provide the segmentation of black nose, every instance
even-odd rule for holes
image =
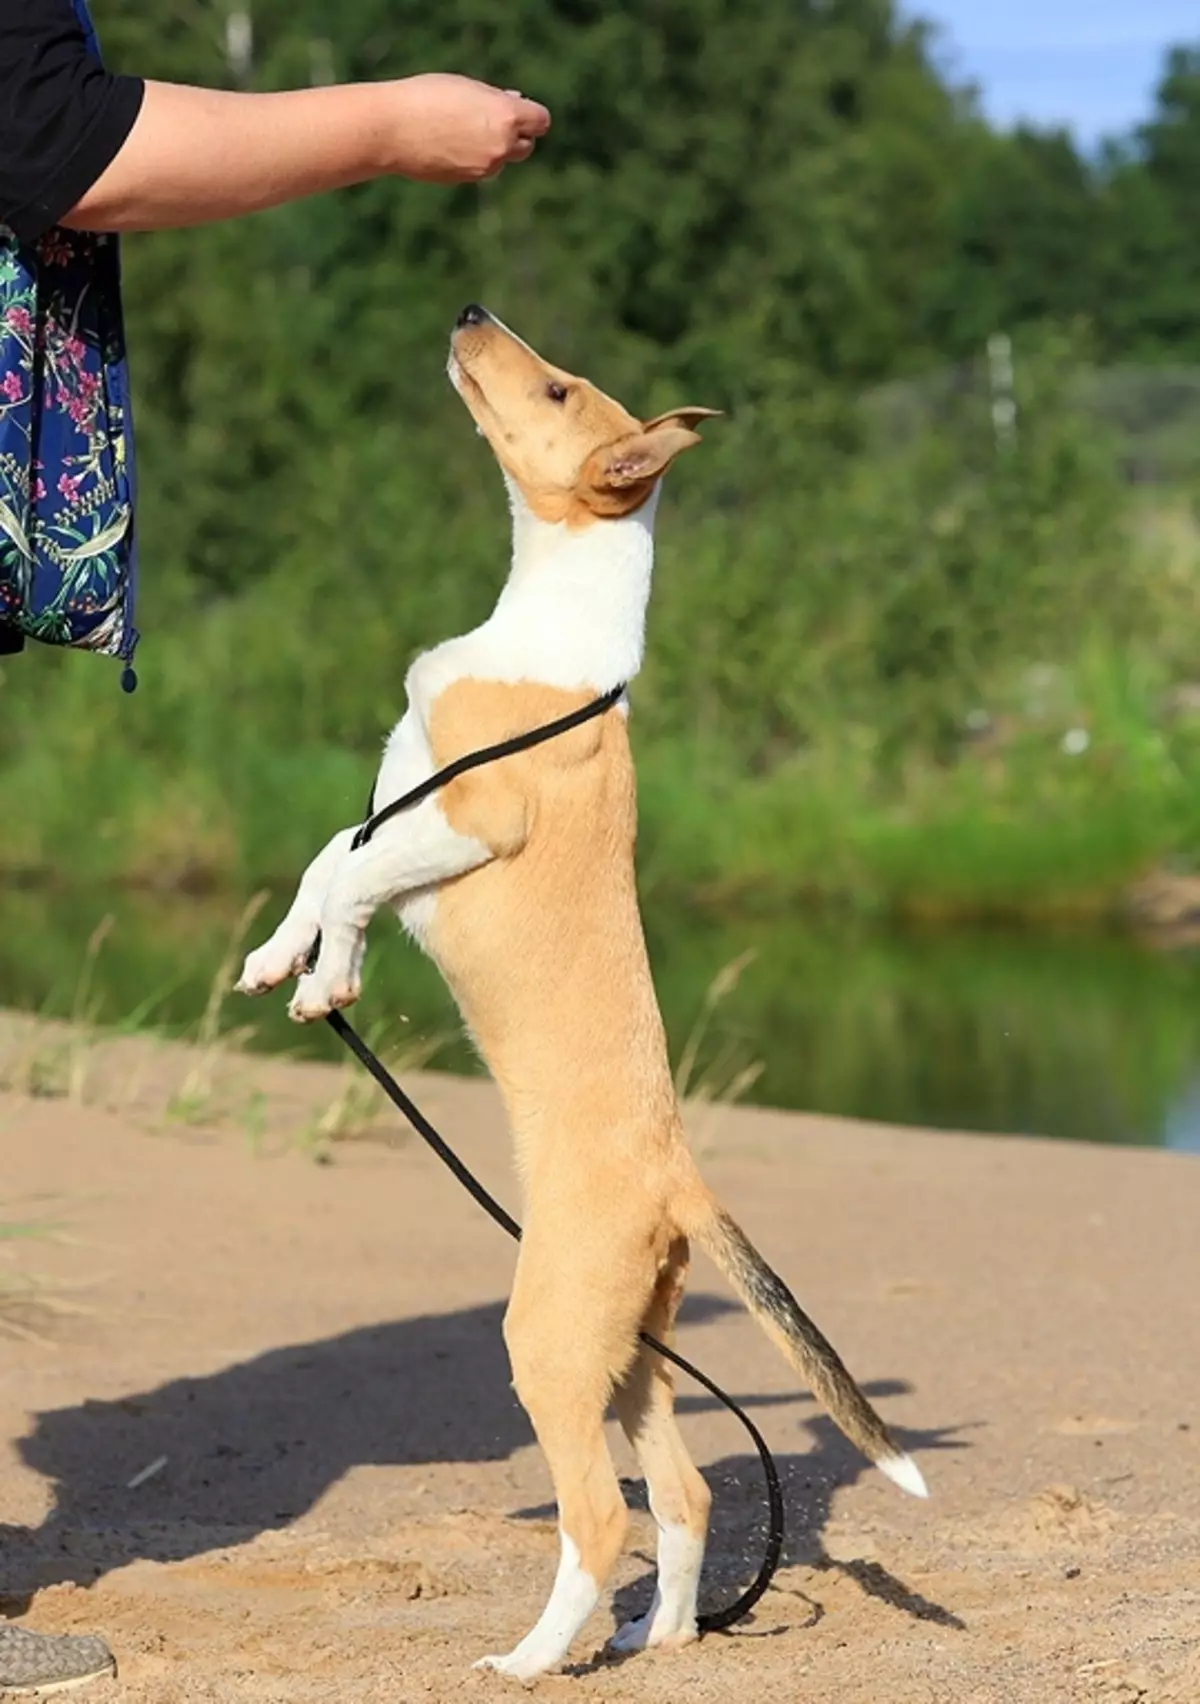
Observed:
[[[490,319],[490,315],[486,309],[478,304],[472,303],[463,308],[456,322],[456,328],[481,325]]]

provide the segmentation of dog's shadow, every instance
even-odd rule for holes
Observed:
[[[836,1493],[875,1471],[823,1413],[805,1415],[800,1424],[812,1442],[805,1453],[775,1455],[787,1514],[780,1567],[800,1565],[852,1580],[861,1592],[916,1620],[930,1622],[949,1630],[964,1631],[965,1624],[952,1610],[923,1596],[875,1559],[832,1557],[823,1541]],[[732,1602],[751,1578],[766,1546],[768,1522],[762,1471],[757,1455],[729,1455],[701,1469],[714,1494],[709,1543],[700,1609],[714,1611]],[[652,1555],[642,1555],[648,1570],[613,1596],[615,1625],[644,1614],[652,1598],[655,1574]],[[928,1452],[968,1447],[952,1427],[933,1430],[893,1430],[905,1447],[924,1458]],[[875,1380],[862,1387],[873,1400],[904,1393],[910,1388],[901,1380]],[[824,1614],[819,1604],[798,1589],[787,1588],[802,1605],[801,1622],[810,1626]],[[626,1486],[630,1505],[645,1507],[644,1486]],[[788,1401],[811,1405],[807,1393],[795,1393]],[[743,1635],[751,1622],[737,1624]],[[685,1414],[689,1405],[685,1399],[678,1405]]]
[[[0,1526],[0,1552],[5,1558],[2,1611],[21,1614],[35,1590],[66,1581],[89,1583],[137,1559],[176,1562],[288,1526],[354,1467],[502,1461],[533,1442],[530,1426],[513,1393],[501,1332],[503,1303],[396,1321],[271,1351],[213,1374],[181,1378],[136,1395],[46,1412],[17,1446],[22,1461],[54,1486],[54,1507],[38,1528]],[[819,1539],[835,1490],[856,1480],[866,1466],[826,1420],[816,1416],[803,1421],[815,1444],[812,1452],[779,1458],[790,1522],[785,1560],[830,1564]],[[764,1525],[758,1458],[730,1455],[706,1470],[716,1496],[708,1590],[733,1592],[752,1572]],[[840,1564],[868,1590],[918,1614],[946,1615],[917,1599],[873,1564]],[[686,1301],[680,1325],[702,1322],[734,1308],[722,1298],[696,1294]],[[618,1617],[638,1613],[650,1595],[647,1579],[618,1594]],[[681,1389],[680,1414],[712,1409],[714,1400]],[[796,1396],[741,1399],[749,1406],[809,1401]],[[889,1382],[868,1388],[880,1396],[907,1388]],[[938,1438],[909,1435],[910,1444],[937,1447]]]

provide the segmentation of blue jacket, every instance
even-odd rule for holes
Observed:
[[[132,621],[135,568],[133,443],[120,290],[119,251],[116,237],[54,228],[28,247],[0,224],[0,649],[17,649],[20,636],[102,652],[130,662],[138,637]],[[93,53],[99,52],[84,0],[73,0]],[[124,684],[134,684],[128,667]]]

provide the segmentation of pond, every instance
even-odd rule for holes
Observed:
[[[734,919],[650,906],[647,919],[652,959],[676,1062],[693,1088],[776,1106],[951,1129],[1015,1133],[1200,1150],[1200,953],[1162,952],[1123,938],[990,931],[900,932],[794,915]],[[29,889],[0,890],[0,1005],[64,1016],[83,1008],[100,1023],[186,1034],[194,1031],[242,910],[235,901],[121,894],[102,897]],[[356,1020],[370,1038],[450,1070],[479,1069],[436,973],[387,917],[373,926],[366,987]],[[254,1003],[230,995],[221,1012],[226,1028],[253,1025],[252,1046],[310,1057],[340,1058],[336,1039],[323,1024],[302,1030],[288,1023],[284,995]],[[283,908],[279,895],[249,927],[251,945],[261,940]],[[88,939],[107,915],[112,921],[89,963]]]

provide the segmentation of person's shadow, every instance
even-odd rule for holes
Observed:
[[[54,1485],[54,1508],[38,1528],[0,1527],[0,1613],[22,1613],[36,1590],[65,1581],[87,1584],[134,1560],[177,1561],[286,1527],[355,1466],[502,1461],[534,1440],[513,1392],[501,1333],[502,1303],[407,1319],[271,1351],[214,1374],[177,1379],[141,1394],[43,1413],[18,1447],[22,1460]],[[866,1464],[825,1419],[804,1420],[816,1448],[778,1461],[788,1503],[789,1541],[784,1560],[830,1564],[819,1539],[834,1492],[866,1471]],[[756,1456],[729,1456],[705,1470],[716,1495],[707,1590],[732,1593],[752,1575],[762,1547],[761,1469]],[[870,1564],[840,1564],[868,1590],[913,1613],[954,1621]],[[699,1323],[735,1308],[725,1299],[699,1294],[686,1299],[680,1324]],[[617,1617],[635,1613],[648,1588],[643,1582],[618,1594]],[[713,1398],[687,1392],[681,1377],[680,1414],[715,1408]],[[740,1398],[747,1407],[810,1401],[795,1395]],[[948,1447],[940,1434],[907,1435],[915,1447]],[[866,1387],[874,1395],[894,1394],[908,1387],[893,1381]]]

